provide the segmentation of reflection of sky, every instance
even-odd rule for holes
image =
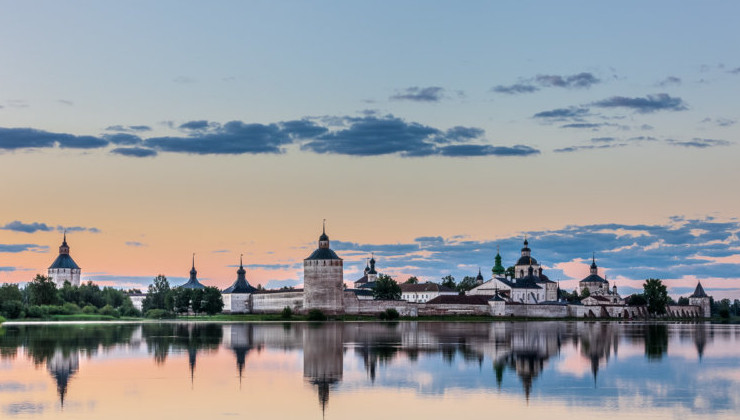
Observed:
[[[437,419],[453,405],[464,403],[473,415],[481,397],[510,412],[528,419],[544,406],[559,410],[577,409],[579,418],[601,412],[638,413],[647,411],[659,417],[681,413],[703,417],[728,415],[740,408],[740,356],[736,353],[738,328],[734,326],[671,325],[651,330],[651,325],[606,323],[550,323],[447,324],[443,323],[357,324],[328,324],[314,328],[305,325],[235,324],[205,331],[183,328],[178,333],[202,338],[198,346],[181,334],[172,344],[164,362],[155,363],[151,340],[172,338],[160,330],[155,337],[133,331],[133,339],[96,352],[84,353],[72,347],[52,353],[60,366],[68,366],[64,358],[79,359],[79,366],[69,380],[64,410],[80,418],[122,418],[138,405],[154,411],[175,404],[180,415],[217,413],[250,414],[268,418],[278,410],[282,417],[321,413],[321,394],[313,374],[334,378],[324,399],[327,418],[345,418],[358,408],[349,404],[361,395],[389,405],[403,394],[401,413],[425,413]],[[8,367],[0,381],[0,408],[4,415],[36,414],[53,418],[60,408],[50,367],[39,369],[28,362],[29,350],[21,347],[14,357],[6,356],[1,363]],[[666,334],[647,340],[660,350],[646,357],[645,332],[660,331]],[[237,349],[246,349],[243,373],[237,370]],[[215,333],[220,341],[214,348],[205,333]],[[78,343],[95,344],[95,339],[82,337]],[[528,396],[525,390],[525,377],[531,378]],[[277,402],[290,398],[290,408]],[[356,415],[365,419],[373,409]],[[698,343],[702,343],[702,358],[698,357]]]

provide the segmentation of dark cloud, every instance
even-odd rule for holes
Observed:
[[[44,245],[28,244],[0,244],[0,253],[11,253],[30,252],[43,253],[48,252],[49,247]]]
[[[110,151],[110,153],[118,154],[123,156],[134,157],[152,157],[157,155],[157,152],[155,150],[151,149],[136,147],[129,147],[127,148],[116,148]]]
[[[635,98],[616,96],[592,103],[592,105],[599,107],[610,108],[625,108],[632,109],[640,113],[649,113],[661,110],[681,111],[688,109],[684,101],[678,97],[672,97],[664,92],[659,94],[649,95],[643,98],[639,97]]]
[[[672,145],[693,148],[708,148],[720,146],[727,146],[731,144],[731,142],[726,140],[709,139],[693,138],[692,140],[680,141],[672,139],[668,139],[667,142]]]
[[[506,147],[486,145],[451,145],[439,148],[438,153],[443,156],[458,157],[491,156],[522,156],[535,155],[540,153],[540,151],[529,146],[521,145],[517,145],[510,147]]]
[[[11,272],[16,271],[16,268],[14,267],[4,266],[0,266],[0,272]],[[2,387],[0,387],[0,392],[2,391]]]
[[[738,67],[728,71],[729,73],[736,74],[740,74],[740,67]]]
[[[114,134],[105,134],[101,137],[113,144],[120,145],[139,145],[142,141],[141,137],[133,134],[125,133],[118,133]]]
[[[540,89],[530,84],[518,83],[511,85],[500,85],[496,86],[491,89],[493,92],[506,94],[511,95],[527,93],[531,93],[535,92]]]
[[[4,230],[9,230],[18,232],[33,233],[37,231],[53,231],[55,228],[44,223],[35,222],[29,223],[25,223],[16,220],[7,224],[0,228]]]
[[[321,153],[330,153],[363,156],[381,155],[399,153],[405,156],[419,156],[435,154],[434,138],[441,136],[442,132],[435,128],[416,123],[410,123],[390,115],[383,117],[372,116],[357,118],[345,118],[349,124],[347,128],[322,135],[303,145],[301,149]]]
[[[422,88],[418,87],[410,87],[405,89],[401,92],[394,95],[390,96],[389,100],[407,100],[419,102],[437,102],[443,99],[444,89],[441,87],[434,86],[430,87],[426,87]]]
[[[13,150],[25,148],[48,148],[56,146],[63,148],[74,148],[89,149],[107,146],[110,143],[104,139],[91,136],[79,136],[61,133],[54,133],[28,128],[4,128],[0,127],[0,149]]]
[[[656,85],[660,87],[673,86],[677,85],[681,85],[682,81],[681,78],[673,76],[668,76],[663,80],[657,83]]]
[[[357,156],[371,156],[397,154],[406,157],[415,157],[437,155],[455,157],[478,156],[521,156],[539,153],[536,149],[521,145],[510,147],[499,147],[488,145],[458,144],[482,137],[484,133],[483,129],[472,127],[454,127],[445,131],[417,123],[409,122],[391,115],[379,116],[372,115],[358,118],[346,117],[341,129],[318,136],[301,146],[303,150],[308,150],[318,153],[327,153]]]
[[[557,153],[567,153],[579,151],[584,150],[605,149],[616,148],[626,146],[622,143],[608,143],[604,144],[593,145],[595,144],[587,145],[571,146],[563,148],[556,149],[552,150]]]
[[[306,139],[314,138],[320,135],[327,133],[330,129],[319,125],[313,121],[305,119],[301,120],[285,121],[280,123],[280,125],[284,131],[293,138]],[[374,111],[369,110],[362,112],[366,115],[373,115]]]
[[[182,130],[189,130],[198,131],[205,130],[213,128],[218,128],[218,124],[211,123],[206,120],[197,120],[195,121],[191,121],[181,124],[178,128]]]
[[[249,124],[239,121],[232,121],[220,126],[216,127],[204,133],[197,132],[190,136],[184,137],[160,137],[150,138],[145,141],[145,145],[160,151],[188,153],[193,154],[243,154],[284,153],[284,146],[292,142],[290,135],[277,124]]]
[[[132,247],[144,247],[147,245],[143,243],[136,241],[129,241],[125,242],[126,245]]]
[[[294,265],[288,264],[246,264],[245,267],[251,269],[274,270],[287,270],[292,268],[296,268],[295,263]],[[232,267],[238,267],[237,265]]]
[[[636,136],[628,139],[628,140],[633,142],[652,141],[657,141],[659,140],[655,137],[651,136]]]
[[[69,106],[73,106],[74,104],[74,102],[72,101],[61,99],[59,99],[58,102],[65,105]]]
[[[554,75],[540,75],[536,76],[535,81],[542,86],[549,87],[574,88],[588,88],[593,85],[600,83],[599,79],[595,77],[592,73],[583,72],[573,75],[566,76]]]
[[[538,113],[533,116],[533,118],[563,119],[574,118],[580,118],[589,115],[589,108],[571,107],[569,108],[560,108],[547,111],[543,111]]]

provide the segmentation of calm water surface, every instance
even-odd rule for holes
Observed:
[[[214,323],[42,325],[10,325],[0,329],[0,418],[141,419],[155,418],[206,419],[225,417],[335,419],[376,419],[397,418],[460,419],[477,416],[526,419],[561,418],[594,420],[595,416],[626,418],[738,418],[740,399],[740,327],[735,325],[574,322],[486,323],[406,322],[389,324],[379,323],[272,324]]]

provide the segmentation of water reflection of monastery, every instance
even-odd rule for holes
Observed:
[[[365,386],[382,375],[384,385],[414,388],[423,393],[443,392],[448,387],[486,387],[493,391],[503,386],[513,393],[516,380],[526,400],[536,388],[538,379],[544,375],[553,358],[557,359],[564,345],[572,346],[589,363],[594,386],[600,370],[618,353],[620,340],[633,344],[640,340],[644,345],[646,359],[651,360],[662,357],[668,351],[670,328],[660,324],[581,323],[563,322],[530,323],[404,323],[247,324],[151,324],[118,326],[114,333],[100,335],[99,331],[71,330],[62,344],[33,338],[18,343],[18,347],[28,346],[26,353],[37,365],[43,363],[55,382],[61,405],[73,394],[74,379],[81,376],[79,360],[81,356],[95,357],[98,349],[118,346],[137,349],[153,358],[156,363],[166,363],[170,354],[186,355],[183,373],[193,385],[193,392],[198,392],[197,359],[221,349],[230,351],[234,359],[234,387],[241,387],[242,381],[249,381],[250,353],[264,350],[303,351],[303,379],[314,389],[321,410],[327,410],[332,392],[342,392],[346,358],[359,358],[366,371],[365,384],[350,383],[346,386]],[[408,377],[408,369],[438,374],[444,364],[452,366],[453,362],[476,367],[467,377],[441,377],[436,383],[441,389],[426,388]],[[699,359],[713,336],[699,323],[691,329],[680,329],[680,341],[693,340]],[[483,366],[492,366],[487,374]]]

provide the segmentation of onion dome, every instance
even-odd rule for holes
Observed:
[[[376,261],[374,258],[374,254],[369,261],[370,267],[369,266],[369,271],[366,273],[371,275],[373,274],[377,274],[377,272],[375,268]]]
[[[480,268],[479,267],[479,272],[476,278],[476,281],[483,282],[484,280],[484,279],[481,272]]]
[[[516,265],[537,265],[537,260],[531,257],[531,250],[528,246],[528,241],[525,237],[524,246],[521,250],[521,256],[518,261]]]
[[[495,264],[492,270],[494,277],[499,276],[503,276],[505,273],[505,269],[502,264],[502,260],[498,247],[497,248],[497,253],[495,259]]]

